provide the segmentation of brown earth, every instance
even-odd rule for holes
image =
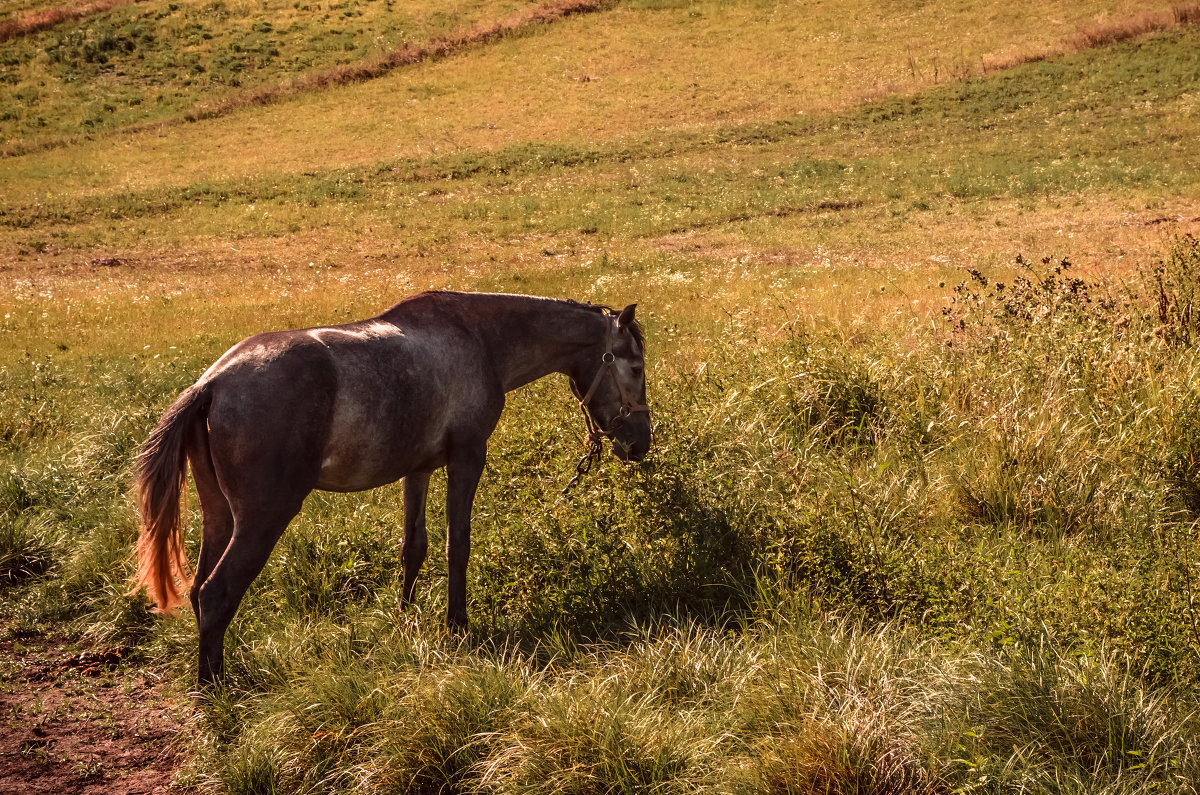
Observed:
[[[167,792],[181,759],[181,733],[190,707],[185,698],[172,695],[159,674],[129,664],[126,648],[85,648],[69,637],[23,636],[0,626],[0,795],[26,795],[60,793],[142,795]],[[177,787],[171,793],[195,791]]]

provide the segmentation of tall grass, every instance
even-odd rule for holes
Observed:
[[[1200,677],[1200,634],[1193,590],[1200,581],[1187,465],[1199,373],[1194,348],[1160,321],[1152,272],[1132,287],[1089,281],[1065,261],[1020,259],[1006,269],[974,273],[947,294],[947,317],[916,340],[880,333],[852,338],[787,326],[770,342],[731,322],[691,360],[652,347],[665,331],[649,319],[656,440],[652,459],[633,469],[608,460],[566,498],[559,494],[578,454],[566,386],[552,378],[515,394],[496,436],[477,501],[469,591],[475,628],[464,638],[443,632],[445,563],[432,556],[412,614],[397,616],[400,507],[397,490],[311,498],[249,594],[230,633],[228,688],[201,702],[189,780],[231,792],[530,792],[1108,792],[1195,791],[1198,770],[1195,685]],[[190,681],[195,627],[189,616],[156,622],[143,599],[125,595],[134,530],[126,489],[128,461],[157,412],[221,347],[208,337],[173,366],[148,364],[141,378],[124,378],[125,360],[67,356],[5,366],[3,510],[7,617],[30,625],[73,619],[95,637],[133,643]],[[1162,259],[1162,282],[1185,290],[1198,245],[1180,237]],[[34,398],[72,422],[51,427],[22,419]],[[440,526],[441,484],[435,481],[430,527]],[[92,393],[72,388],[84,378],[104,386]]]
[[[68,628],[133,647],[185,689],[194,681],[195,623],[188,613],[157,620],[142,597],[126,594],[135,531],[128,466],[161,410],[233,341],[253,331],[360,317],[427,283],[641,300],[649,335],[655,450],[638,468],[607,459],[566,497],[560,494],[580,454],[578,414],[563,379],[548,379],[511,395],[477,496],[469,588],[473,630],[462,638],[444,633],[445,561],[430,556],[411,613],[398,615],[402,509],[396,486],[360,495],[313,494],[254,585],[230,631],[227,687],[198,700],[186,780],[228,792],[1186,792],[1196,791],[1200,625],[1198,556],[1200,384],[1196,298],[1200,250],[1194,238],[1171,239],[1143,272],[1149,225],[1188,205],[1195,183],[1189,90],[1199,69],[1194,31],[1181,31],[830,114],[701,119],[687,130],[611,126],[586,143],[551,135],[523,105],[521,135],[493,148],[473,139],[451,149],[385,160],[368,133],[366,161],[342,154],[214,177],[207,170],[228,120],[188,132],[206,138],[166,176],[150,157],[135,174],[109,149],[122,182],[78,175],[85,157],[56,160],[63,182],[17,160],[0,231],[15,255],[0,332],[0,614],[14,629]],[[519,40],[442,64],[426,86],[397,82],[430,107],[460,73],[527,50]],[[658,14],[656,31],[696,18],[694,33],[719,29],[711,4],[635,3],[638,19]],[[536,43],[547,49],[610,24],[596,14]],[[268,59],[277,31],[249,29],[241,57]],[[1001,255],[1017,247],[1082,247],[1081,260]],[[429,507],[433,548],[440,546],[445,482],[435,479]],[[1090,241],[1067,235],[1095,204]],[[345,89],[352,105],[389,81]],[[194,557],[200,528],[193,510],[187,540]]]
[[[737,636],[689,623],[645,628],[600,646],[527,653],[456,641],[410,624],[399,634],[378,617],[359,617],[351,632],[372,624],[371,642],[355,655],[336,649],[300,664],[290,687],[248,700],[220,694],[206,703],[197,729],[205,742],[192,779],[230,791],[351,792],[842,792],[905,793],[972,792],[1194,792],[1198,765],[1195,721],[1174,693],[1145,686],[1121,658],[1059,656],[1036,637],[994,654],[956,652],[892,624],[869,629],[845,619],[821,621],[785,610]]]

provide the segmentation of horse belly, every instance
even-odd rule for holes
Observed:
[[[355,400],[339,400],[335,410],[329,440],[322,453],[321,467],[316,488],[332,491],[360,491],[391,483],[413,472],[431,471],[446,464],[443,423],[435,416],[413,416],[411,412],[395,412],[387,404],[365,405]]]
[[[315,488],[327,491],[340,492],[352,492],[368,490],[395,482],[406,475],[418,472],[429,472],[447,464],[445,458],[439,455],[431,455],[423,458],[412,457],[402,460],[390,462],[393,466],[383,466],[379,461],[373,461],[366,465],[341,459],[335,456],[327,456],[323,461]]]

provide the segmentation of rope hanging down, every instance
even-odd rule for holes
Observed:
[[[561,495],[566,496],[578,483],[583,476],[590,472],[594,464],[600,460],[602,453],[602,441],[605,435],[589,432],[586,438],[587,450],[577,464],[575,475],[561,491]]]

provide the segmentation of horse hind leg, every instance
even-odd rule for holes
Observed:
[[[404,536],[402,550],[402,558],[404,578],[401,600],[401,610],[405,609],[413,600],[418,573],[426,558],[428,546],[426,527],[426,505],[430,476],[427,472],[407,475],[404,480]]]
[[[265,467],[248,465],[226,450],[223,455],[215,455],[210,460],[213,477],[210,483],[206,472],[199,477],[209,489],[214,483],[222,497],[213,508],[213,531],[209,536],[209,513],[205,514],[205,538],[202,546],[200,567],[205,575],[192,594],[198,622],[198,679],[201,686],[220,680],[224,671],[224,635],[250,584],[263,569],[275,545],[292,519],[299,511],[310,488],[292,485],[298,478],[294,472],[264,474]],[[212,549],[209,557],[204,554],[204,547]]]
[[[321,456],[332,421],[337,374],[318,348],[284,342],[269,366],[222,371],[210,379],[212,396],[207,418],[208,438],[214,474],[232,515],[232,531],[218,560],[205,560],[212,567],[194,597],[199,611],[199,678],[202,684],[220,679],[224,671],[224,635],[250,585],[266,565],[273,548],[317,482],[321,467]]]
[[[300,505],[298,501],[292,509],[263,511],[241,511],[234,509],[233,533],[224,551],[195,597],[198,606],[199,644],[198,679],[202,685],[221,680],[224,672],[224,635],[251,583],[261,572],[268,560],[271,552],[291,520],[299,511]]]
[[[214,468],[209,448],[206,429],[198,426],[191,435],[188,446],[188,454],[202,517],[202,539],[200,553],[190,594],[190,599],[198,624],[200,619],[199,592],[228,547],[234,524],[232,510],[228,500],[221,488]]]

